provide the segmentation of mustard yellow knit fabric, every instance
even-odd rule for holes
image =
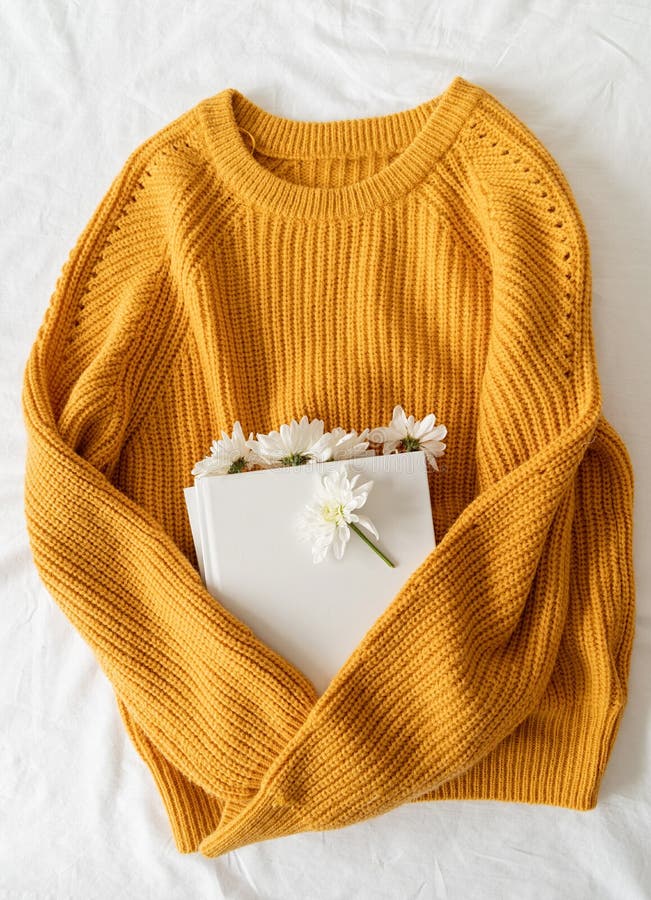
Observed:
[[[34,561],[45,586],[90,647],[113,688],[125,727],[158,786],[179,851],[217,856],[247,844],[303,831],[343,827],[416,800],[483,799],[549,804],[581,810],[594,808],[625,705],[635,612],[632,554],[633,471],[625,444],[603,414],[591,323],[591,265],[586,229],[565,175],[534,133],[489,91],[457,75],[440,94],[409,109],[364,118],[293,120],[266,111],[231,86],[204,99],[136,147],[113,180],[64,263],[25,367],[22,401],[28,440],[25,480],[25,512]],[[409,578],[319,698],[308,679],[209,594],[200,579],[182,490],[213,439],[239,419],[245,432],[267,432],[304,414],[350,430],[388,423],[397,403],[419,419],[432,410],[448,429],[445,466],[428,474],[437,546]]]

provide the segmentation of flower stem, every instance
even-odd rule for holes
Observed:
[[[381,551],[371,541],[354,522],[349,522],[349,527],[370,547],[391,567],[395,567],[395,564]]]

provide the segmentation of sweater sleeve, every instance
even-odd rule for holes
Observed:
[[[439,789],[470,772],[535,710],[555,674],[549,703],[580,693],[579,705],[590,707],[599,741],[579,766],[597,765],[597,789],[609,758],[627,700],[627,686],[634,629],[634,589],[632,547],[633,477],[629,455],[620,436],[602,414],[595,429],[584,429],[575,447],[582,456],[573,478],[560,475],[561,493],[540,475],[570,443],[558,440],[548,452],[526,461],[471,502],[430,556],[401,589],[395,609],[380,618],[331,686],[329,700],[303,725],[301,743],[296,742],[269,780],[267,807],[261,807],[238,832],[218,829],[199,846],[204,855],[216,856],[245,843],[300,831],[343,827],[380,815],[408,801],[436,799]],[[522,758],[523,778],[531,759]],[[499,521],[499,536],[488,524]],[[560,670],[554,668],[563,645]],[[523,523],[522,508],[532,511]]]
[[[167,257],[169,218],[174,199],[165,193],[170,182],[167,149],[173,142],[165,130],[135,150],[112,182],[64,264],[24,369],[22,407],[28,439],[24,482],[24,509],[33,559],[45,587],[91,648],[120,700],[123,715],[142,732],[141,743],[162,756],[186,778],[212,794],[227,798],[248,796],[315,700],[313,685],[286,661],[257,640],[253,632],[213,599],[187,557],[151,514],[115,486],[113,478],[124,446],[173,362],[184,332],[180,278]]]
[[[603,771],[625,702],[634,606],[632,555],[633,472],[624,442],[602,414],[591,319],[592,294],[589,245],[583,222],[566,179],[544,146],[504,107],[492,98],[475,109],[475,130],[468,142],[464,164],[475,181],[478,215],[492,249],[493,297],[492,328],[481,391],[476,440],[477,493],[379,618],[330,686],[329,694],[302,731],[302,738],[268,785],[276,803],[286,803],[288,832],[297,828],[291,810],[309,828],[340,827],[386,811],[406,801],[414,800],[470,770],[535,711],[550,683],[563,644],[556,691],[583,691],[581,702],[592,707],[603,742],[599,767]],[[217,839],[204,849],[214,853],[228,846]]]

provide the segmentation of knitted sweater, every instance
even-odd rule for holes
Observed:
[[[156,781],[179,851],[217,856],[244,845],[297,832],[344,827],[416,800],[487,799],[593,809],[626,702],[635,608],[632,557],[633,470],[625,444],[603,414],[591,323],[591,270],[587,231],[564,173],[532,131],[488,91],[457,75],[442,93],[412,108],[367,118],[309,122],[278,117],[230,87],[204,99],[136,147],[112,182],[64,263],[25,367],[22,400],[28,439],[24,506],[33,558],[45,587],[92,649],[111,685],[127,732]],[[388,422],[395,403],[420,419],[432,410],[448,429],[445,467],[428,473],[436,546],[404,584],[320,697],[304,674],[271,648],[208,592],[199,575],[183,492],[213,439],[239,419],[245,432],[266,432],[304,414],[350,431]]]

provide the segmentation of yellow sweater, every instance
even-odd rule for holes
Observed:
[[[312,121],[286,119],[264,110],[233,87],[207,97],[138,146],[115,177],[64,264],[26,364],[22,397],[28,440],[24,506],[34,561],[48,591],[91,647],[113,689],[125,727],[156,781],[180,851],[216,856],[246,844],[297,832],[346,826],[412,801],[483,799],[550,804],[582,810],[593,809],[626,702],[635,608],[632,557],[633,472],[625,444],[603,415],[591,324],[591,269],[587,232],[567,180],[540,140],[491,93],[457,75],[442,93],[412,108],[368,118]],[[238,418],[245,431],[269,431],[302,414],[351,430],[388,422],[397,403],[419,419],[432,410],[448,429],[444,470],[428,472],[437,546],[405,583],[319,698],[308,679],[209,594],[199,575],[183,494],[192,466]]]

